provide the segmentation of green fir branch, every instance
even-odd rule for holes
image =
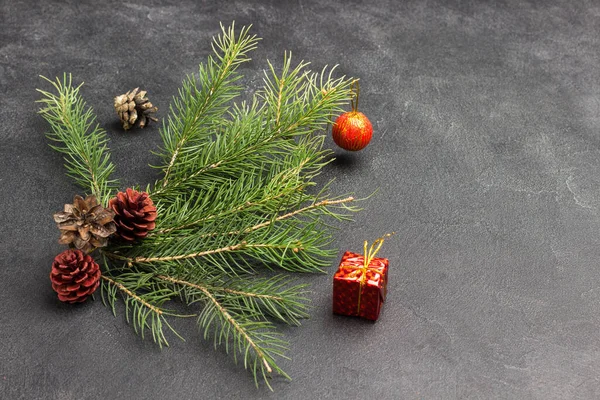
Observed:
[[[251,219],[245,218],[244,222],[250,221],[257,222],[243,229],[233,230],[231,226],[239,226],[240,221],[224,220],[218,225],[213,224],[197,227],[193,235],[187,230],[177,233],[171,231],[163,234],[153,236],[138,245],[115,248],[116,252],[106,252],[107,256],[124,262],[130,265],[164,263],[189,259],[201,259],[224,272],[235,273],[248,271],[248,257],[268,267],[275,265],[286,270],[300,272],[320,272],[322,267],[328,265],[327,258],[331,256],[331,252],[322,248],[329,241],[326,232],[320,228],[321,223],[319,216],[327,212],[339,218],[343,217],[339,212],[323,211],[327,208],[340,207],[349,210],[353,209],[346,204],[353,201],[352,197],[334,200],[323,200],[281,215],[274,214],[270,219],[260,218]],[[304,220],[297,219],[303,215]]]
[[[101,297],[104,304],[110,307],[114,315],[116,315],[116,301],[120,294],[125,304],[125,314],[127,322],[133,326],[135,332],[145,338],[145,331],[150,331],[153,339],[160,347],[169,345],[164,332],[165,326],[178,337],[182,339],[167,321],[166,316],[175,314],[161,308],[162,304],[178,295],[165,287],[160,287],[150,280],[153,275],[133,272],[119,274],[117,278],[102,274]]]
[[[195,158],[194,151],[200,146],[224,123],[222,116],[227,109],[227,104],[241,92],[242,87],[234,84],[242,77],[236,72],[239,65],[250,60],[246,54],[255,48],[258,40],[255,35],[249,35],[249,27],[243,27],[237,36],[233,24],[227,29],[221,24],[222,34],[217,36],[213,42],[214,57],[209,57],[207,63],[200,65],[198,76],[188,76],[179,92],[179,98],[174,98],[174,105],[170,108],[171,114],[160,131],[164,144],[164,149],[160,154],[165,161],[163,179],[157,186],[167,186],[170,180],[185,173],[185,168],[189,161]]]
[[[232,24],[214,39],[212,55],[196,74],[185,79],[160,130],[162,145],[158,152],[164,177],[147,189],[157,208],[156,228],[145,239],[134,243],[112,242],[100,251],[104,261],[101,289],[102,301],[116,313],[116,302],[120,297],[124,302],[126,319],[143,338],[149,331],[158,346],[168,345],[166,334],[169,329],[177,336],[167,318],[186,317],[163,308],[172,300],[182,299],[191,307],[199,306],[198,323],[204,333],[253,373],[256,384],[261,377],[270,386],[268,379],[274,372],[290,378],[277,364],[277,358],[286,358],[287,343],[282,339],[275,323],[297,325],[308,316],[305,286],[292,283],[288,274],[265,278],[261,267],[296,272],[319,272],[331,263],[329,224],[333,221],[346,219],[356,210],[353,196],[331,196],[328,183],[316,191],[314,180],[331,159],[331,151],[323,148],[324,133],[332,119],[349,100],[351,79],[333,76],[335,68],[325,68],[319,73],[310,72],[306,62],[292,63],[291,53],[286,52],[280,69],[269,62],[262,86],[249,101],[234,102],[241,93],[239,66],[248,60],[259,39],[249,33],[249,26],[236,31]],[[72,87],[71,75],[65,75],[62,81],[52,82],[57,94],[42,91],[44,108],[39,112],[50,123],[53,148],[64,154],[68,173],[80,185],[106,203],[117,182],[109,178],[115,168],[109,159],[106,136],[79,95],[79,87]]]
[[[229,302],[238,302],[240,307],[245,307],[249,309],[261,319],[267,320],[273,318],[280,322],[291,325],[300,325],[300,320],[308,317],[308,300],[305,296],[307,285],[303,284],[293,284],[289,277],[285,275],[278,275],[268,278],[261,278],[254,275],[248,275],[237,277],[232,277],[226,274],[210,272],[205,270],[187,270],[180,265],[172,264],[173,268],[160,275],[156,275],[157,279],[167,282],[183,284],[197,289],[201,286],[220,299],[225,299]]]
[[[212,129],[211,134],[203,136],[203,140],[188,147],[188,152],[194,155],[180,163],[178,180],[171,179],[168,187],[158,187],[150,194],[160,202],[168,202],[185,196],[197,188],[209,187],[215,183],[230,184],[246,173],[259,183],[253,187],[260,187],[261,179],[278,175],[287,170],[293,171],[299,168],[297,186],[302,187],[315,176],[326,163],[324,159],[331,151],[322,149],[324,135],[313,135],[318,131],[323,130],[329,122],[332,114],[340,111],[343,104],[347,103],[350,96],[349,86],[352,80],[344,78],[332,78],[333,69],[325,69],[319,74],[304,70],[308,63],[300,62],[296,68],[291,68],[291,55],[286,54],[282,71],[279,75],[270,63],[270,73],[265,72],[265,85],[253,99],[251,103],[234,104],[229,112],[229,119],[224,118],[218,134]],[[210,80],[204,84],[210,86]]]
[[[216,294],[214,289],[203,285],[166,276],[158,277],[181,288],[182,296],[189,305],[202,301],[204,306],[198,318],[198,324],[204,332],[204,338],[207,339],[212,336],[215,347],[224,346],[226,353],[232,353],[236,363],[239,357],[243,358],[244,367],[252,372],[257,387],[260,376],[270,389],[269,379],[274,371],[290,380],[291,378],[275,363],[275,357],[286,358],[285,353],[288,349],[288,343],[281,338],[281,333],[277,332],[273,323],[264,320],[264,315],[251,303],[234,300],[237,296],[244,296],[241,292],[236,293],[226,292],[229,296],[220,296]],[[244,297],[248,298],[248,292]]]
[[[72,86],[72,75],[64,73],[62,81],[58,78],[54,81],[42,76],[41,78],[52,84],[56,93],[37,89],[43,96],[38,102],[45,105],[39,112],[45,120],[49,123],[51,130],[47,135],[48,139],[58,144],[50,146],[55,150],[64,154],[65,165],[68,175],[80,186],[90,194],[95,195],[102,204],[106,205],[111,192],[116,187],[117,181],[109,178],[114,170],[114,166],[110,160],[109,150],[107,145],[108,139],[105,132],[98,124],[91,108],[87,107],[79,92],[80,88],[83,84],[76,87]]]

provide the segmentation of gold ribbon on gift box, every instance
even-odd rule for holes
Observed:
[[[370,267],[369,265],[383,245],[385,238],[391,236],[396,233],[394,232],[390,234],[386,234],[373,242],[368,249],[368,242],[364,240],[364,259],[363,266],[354,270],[354,271],[345,276],[352,278],[360,276],[359,287],[359,291],[357,309],[357,313],[360,313],[361,300],[363,288],[366,283],[367,273],[369,269],[378,274],[383,276],[381,272],[375,267]]]

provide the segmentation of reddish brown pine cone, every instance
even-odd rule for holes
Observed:
[[[127,187],[126,192],[119,192],[116,197],[109,200],[109,207],[116,213],[114,220],[117,226],[117,230],[116,235],[127,241],[133,241],[139,238],[143,238],[147,236],[148,232],[155,228],[155,221],[157,214],[156,209],[147,192],[139,192]]]
[[[91,256],[78,249],[70,249],[64,251],[55,257],[50,275],[50,279],[52,283],[52,288],[58,293],[58,297],[62,302],[73,303],[82,302],[98,288],[101,272],[98,265]]]

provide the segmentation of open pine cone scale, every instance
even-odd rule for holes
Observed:
[[[108,241],[108,237],[116,231],[116,226],[114,222],[114,211],[105,208],[99,204],[94,196],[89,196],[85,199],[76,195],[72,204],[65,204],[64,211],[54,214],[54,219],[61,233],[59,240],[59,244],[68,244],[84,251],[89,252],[98,247],[106,246]]]

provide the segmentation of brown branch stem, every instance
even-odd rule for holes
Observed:
[[[286,214],[280,216],[274,219],[269,220],[253,226],[242,231],[230,231],[223,234],[217,233],[213,233],[202,235],[202,237],[212,237],[220,235],[232,235],[245,234],[250,233],[254,231],[268,226],[275,222],[290,218],[296,215],[306,211],[324,206],[340,204],[353,201],[355,198],[351,196],[346,198],[338,200],[324,200]]]
[[[209,290],[205,287],[188,282],[179,280],[166,276],[159,276],[159,278],[173,283],[193,287],[201,291],[215,306],[225,318],[234,328],[237,331],[243,336],[256,353],[257,357],[261,359],[267,371],[271,374],[272,369],[269,365],[264,353],[248,334],[229,313],[223,306],[213,295]]]
[[[142,304],[158,315],[162,315],[163,311],[149,303],[144,300],[128,289],[120,283],[106,276],[102,275],[101,274],[101,278],[113,285],[126,294]]]
[[[163,186],[164,188],[167,184],[169,175],[177,157],[184,143],[186,142],[189,129],[183,132],[181,140],[177,144],[170,161],[165,172],[165,174],[162,187]],[[189,126],[195,124],[204,110],[204,107],[207,105],[210,98],[214,91],[215,85],[213,85],[209,91],[209,96],[207,96],[204,103],[198,110],[194,117],[193,122]]]
[[[289,245],[254,244],[247,244],[244,240],[240,243],[216,249],[207,250],[200,252],[172,256],[156,257],[139,257],[131,258],[108,252],[103,253],[110,258],[126,261],[130,267],[134,263],[145,263],[170,261],[174,261],[205,256],[219,253],[238,250],[244,248],[289,248]],[[300,247],[296,247],[292,249],[297,252]]]
[[[263,298],[278,301],[284,301],[284,298],[277,296],[248,292],[240,291],[222,287],[208,286],[204,286],[190,282],[163,275],[157,275],[159,279],[186,286],[192,287],[200,290],[204,289],[212,291],[224,292],[239,295],[247,297]]]
[[[282,98],[285,81],[284,79],[281,79],[279,85],[278,97],[277,106],[277,110],[276,117],[275,126],[279,126],[279,125],[281,114]]]
[[[233,231],[226,233],[231,235],[243,233],[244,234],[249,233],[262,228],[270,225],[274,222],[283,220],[294,216],[303,212],[325,206],[341,204],[353,201],[354,197],[351,196],[346,198],[337,200],[324,200],[320,202],[312,204],[303,208],[294,211],[280,216],[272,220],[267,221],[253,226],[242,231]]]
[[[190,175],[181,179],[181,180],[177,181],[175,186],[178,186],[186,181],[195,177],[212,169],[218,168],[221,164],[222,164],[223,160],[221,160],[217,162],[202,168]],[[163,192],[164,192],[165,185],[163,183],[163,186],[157,190],[156,190],[152,192],[152,196],[155,196]]]

